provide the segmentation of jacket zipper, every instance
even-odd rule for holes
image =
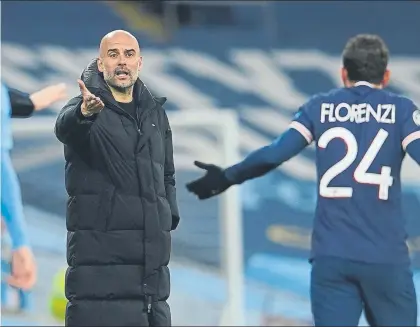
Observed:
[[[108,104],[111,105],[119,111],[125,116],[129,118],[134,122],[137,130],[140,135],[144,135],[143,134],[140,127],[141,120],[140,122],[139,119],[137,108],[136,109],[136,113],[137,119],[135,118],[130,114],[125,111],[117,105],[111,102],[112,101],[107,101]],[[143,113],[142,121],[147,118],[149,114],[153,111],[154,107],[150,109]]]
[[[152,298],[149,294],[147,297],[147,313],[149,314],[151,313],[152,305]]]
[[[117,105],[111,102],[112,101],[107,101],[107,104],[112,106],[122,113],[123,115],[127,117],[135,123],[136,129],[140,136],[144,134],[142,132],[140,126],[140,125],[137,118],[136,120],[133,116],[122,109]],[[137,109],[136,107],[136,115],[138,119],[138,114]]]
[[[139,120],[137,108],[136,109],[136,115],[137,119],[136,119],[131,115],[115,104],[111,101],[107,101],[107,104],[111,105],[118,110],[124,115],[134,121],[137,131],[141,137],[143,134],[141,130],[140,125],[141,122]],[[151,314],[152,310],[152,296],[148,295],[146,295],[147,299],[147,314]],[[144,112],[143,113],[142,121],[147,118],[149,114],[153,111],[154,107]],[[136,161],[137,171],[137,177],[139,181],[140,177],[138,175],[138,166]],[[140,181],[139,182],[140,191],[140,195],[142,190],[141,191]]]

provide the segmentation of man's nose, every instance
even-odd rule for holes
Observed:
[[[124,56],[119,56],[118,66],[119,64],[119,66],[124,65],[122,66],[126,65],[126,57]]]

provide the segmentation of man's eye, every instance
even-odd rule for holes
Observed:
[[[111,53],[109,56],[113,58],[115,58],[117,55],[115,53]]]
[[[131,57],[135,54],[132,53],[128,53],[127,56],[129,57]]]

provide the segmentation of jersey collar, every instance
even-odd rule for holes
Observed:
[[[360,86],[367,86],[371,88],[375,88],[376,87],[372,84],[368,82],[364,81],[358,81],[360,82],[356,82],[354,85],[355,87]]]

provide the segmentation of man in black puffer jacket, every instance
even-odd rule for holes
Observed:
[[[66,296],[68,300],[66,319],[66,326],[171,326],[170,309],[166,301],[170,292],[170,279],[168,265],[171,249],[171,231],[178,226],[179,216],[176,200],[172,139],[168,118],[162,106],[165,100],[153,96],[137,76],[142,64],[139,46],[136,39],[127,32],[118,30],[107,34],[101,41],[99,58],[95,60],[85,69],[79,82],[81,95],[70,100],[58,115],[55,130],[56,136],[65,146],[66,170],[66,188],[69,195],[67,214],[67,261],[69,266],[66,276]]]

